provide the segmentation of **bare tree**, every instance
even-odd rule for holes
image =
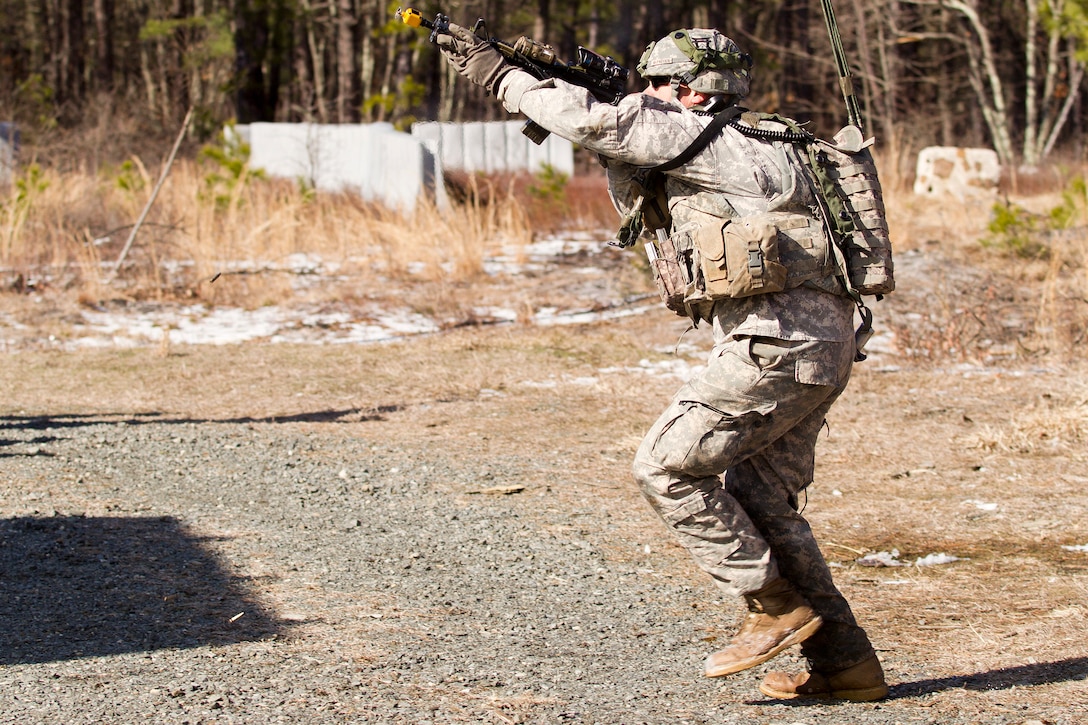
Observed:
[[[1036,34],[1033,27],[1029,27],[1027,59],[1028,99],[1026,103],[1027,117],[1024,145],[1024,164],[1034,165],[1048,156],[1053,149],[1077,101],[1085,71],[1084,45],[1088,31],[1084,24],[1088,4],[1081,0],[1045,0],[1043,18],[1045,30],[1046,48],[1043,54],[1044,70],[1041,99],[1036,95],[1037,91],[1034,43]],[[1029,24],[1037,23],[1040,13],[1040,0],[1027,0],[1029,8]]]
[[[970,61],[967,72],[996,152],[1004,165],[1016,164],[1014,117],[1008,100],[1016,83],[1024,83],[1021,161],[1026,168],[1033,168],[1051,152],[1075,104],[1084,74],[1084,61],[1079,57],[1085,38],[1083,32],[1078,32],[1075,20],[1083,17],[1086,10],[1085,0],[1023,0],[1023,65],[1017,74],[1002,72],[994,50],[994,31],[983,19],[978,0],[901,0],[907,4],[945,9],[958,14],[967,25],[969,33],[954,38],[963,44]]]

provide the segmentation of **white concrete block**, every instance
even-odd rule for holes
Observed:
[[[423,192],[423,185],[426,158],[430,156],[423,143],[407,134],[396,132],[391,126],[386,129],[376,125],[365,130],[369,138],[370,159],[360,167],[366,180],[364,198],[380,199],[393,208],[411,210]]]
[[[437,126],[440,140],[438,155],[444,169],[465,171],[469,173],[482,172],[490,173],[507,171],[536,173],[546,164],[567,175],[573,175],[574,169],[573,143],[552,134],[541,146],[534,145],[522,132],[525,121],[444,123],[425,122],[413,124],[412,135],[422,139],[433,138]]]
[[[420,139],[424,150],[423,163],[423,187],[433,194],[433,200],[438,209],[445,209],[449,207],[449,199],[445,189],[444,169],[441,159],[441,130],[436,128],[434,136],[429,138],[425,137]]]
[[[19,133],[17,128],[13,123],[3,122],[0,126],[0,185],[7,185],[13,183],[16,175],[16,159],[19,141]]]
[[[442,145],[440,158],[444,169],[465,170],[464,142],[461,124],[447,123],[441,123],[441,130]]]
[[[272,176],[297,179],[316,189],[331,191],[353,191],[368,200],[379,201],[395,208],[411,210],[422,196],[431,195],[440,206],[447,203],[444,186],[435,184],[443,178],[437,155],[421,140],[396,130],[389,124],[371,124],[367,125],[265,124],[249,124],[247,131],[251,146],[250,164]]]
[[[417,122],[412,125],[411,131],[411,135],[422,140],[429,141],[441,141],[441,135],[442,127],[449,124],[443,124],[436,122]]]
[[[500,124],[506,137],[507,159],[507,167],[513,171],[523,171],[528,169],[528,147],[532,144],[522,132],[524,121],[508,121]]]
[[[481,172],[486,172],[487,168],[485,152],[485,123],[481,122],[464,123],[462,127],[464,161],[463,170],[468,173]]]
[[[993,150],[980,148],[942,147],[929,147],[922,150],[918,156],[916,177],[913,190],[915,194],[927,196],[953,196],[959,199],[992,196],[996,194],[1001,174],[1001,168],[997,155]]]
[[[546,166],[551,165],[551,144],[554,134],[552,134],[540,145],[534,144],[525,137],[525,141],[527,152],[527,161],[526,168],[531,173],[538,173]]]
[[[261,169],[271,176],[296,179],[315,188],[327,188],[335,172],[334,166],[338,163],[336,155],[330,153],[331,145],[330,133],[322,133],[320,125],[308,124],[249,123],[249,133],[251,149],[250,164],[253,168]]]
[[[510,170],[507,143],[507,136],[503,123],[485,123],[484,128],[484,142],[485,170],[489,173],[504,172]]]
[[[567,175],[569,177],[574,175],[574,160],[573,147],[572,143],[553,134],[546,139],[545,144],[548,148],[548,163],[557,171]]]

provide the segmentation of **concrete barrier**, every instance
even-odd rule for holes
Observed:
[[[1000,180],[1001,168],[996,152],[985,148],[929,147],[922,150],[918,156],[916,177],[913,190],[915,194],[927,196],[953,196],[960,199],[992,196],[996,194]]]
[[[389,124],[346,124],[338,125],[255,123],[234,127],[235,132],[251,146],[250,166],[271,176],[296,179],[316,189],[331,191],[352,191],[369,200],[381,202],[391,207],[407,211],[413,210],[422,198],[429,197],[442,209],[448,205],[436,144],[396,130]]]
[[[13,123],[5,122],[0,122],[0,185],[7,185],[14,182],[16,162],[19,140],[19,131]]]
[[[412,135],[436,144],[443,168],[471,173],[518,172],[537,173],[547,166],[569,176],[574,174],[573,143],[552,134],[538,147],[521,132],[524,121],[501,122],[476,122],[464,123],[422,122],[412,125]]]
[[[365,199],[379,201],[397,209],[413,210],[421,197],[432,198],[441,209],[448,206],[443,176],[444,170],[491,173],[502,172],[538,172],[547,166],[570,176],[574,173],[573,144],[552,134],[539,147],[521,133],[523,121],[500,122],[445,123],[431,122],[414,124],[411,134],[396,131],[389,123],[336,125],[257,123],[232,127],[231,131],[251,146],[250,165],[272,176],[299,180],[313,188],[332,191],[354,191]]]

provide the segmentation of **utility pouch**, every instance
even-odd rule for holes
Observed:
[[[678,252],[675,243],[663,230],[659,230],[657,236],[657,246],[652,241],[646,240],[646,250],[652,273],[660,295],[667,308],[682,316],[687,316],[689,312],[685,299],[690,285],[690,270],[687,266],[685,257],[689,256],[690,252]]]
[[[726,220],[721,224],[703,224],[693,233],[704,295],[709,299],[738,298],[781,291],[786,288],[787,268],[779,260],[779,237],[777,227],[765,218],[752,217]]]

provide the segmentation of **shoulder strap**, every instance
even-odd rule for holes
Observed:
[[[616,246],[623,248],[633,245],[645,227],[655,231],[666,229],[671,222],[667,202],[663,193],[658,194],[657,184],[663,173],[677,168],[687,163],[706,147],[724,128],[728,124],[745,110],[737,106],[731,106],[714,115],[711,121],[684,151],[668,162],[652,167],[640,167],[636,173],[633,180],[639,194],[630,212],[625,216],[620,230],[617,234]]]
[[[728,123],[742,113],[744,109],[734,105],[727,108],[714,115],[710,123],[683,152],[673,159],[657,166],[648,168],[649,172],[666,172],[677,168],[687,163],[706,147],[713,138],[717,136]]]

